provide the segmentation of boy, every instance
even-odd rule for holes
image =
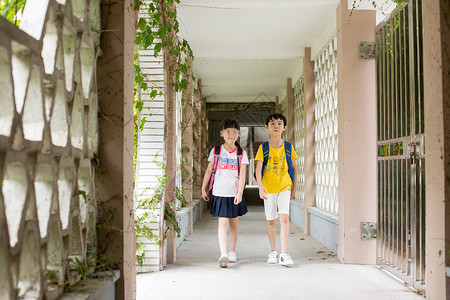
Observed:
[[[268,233],[271,249],[267,262],[270,264],[292,265],[293,261],[286,251],[289,233],[289,218],[290,200],[294,198],[296,190],[296,184],[297,170],[295,161],[298,157],[291,144],[283,141],[281,134],[286,130],[287,120],[282,114],[275,113],[268,116],[266,120],[265,127],[269,132],[270,136],[269,141],[261,145],[258,150],[255,160],[257,162],[256,169],[256,176],[259,189],[259,197],[264,200],[265,215],[268,227]],[[276,220],[279,214],[281,228],[280,233],[281,253],[279,256],[276,247]],[[292,149],[284,149],[287,147]]]

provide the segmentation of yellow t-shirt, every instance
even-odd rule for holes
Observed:
[[[289,174],[287,160],[286,162],[285,152],[284,141],[282,147],[278,148],[273,148],[269,143],[269,155],[267,164],[263,174],[262,183],[268,193],[278,193],[287,190],[291,188],[292,181]],[[261,144],[256,155],[255,161],[264,161],[264,158],[262,146]],[[298,157],[292,145],[291,148],[291,160],[297,159]]]

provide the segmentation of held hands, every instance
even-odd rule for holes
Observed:
[[[208,193],[203,189],[202,190],[202,197],[205,201],[209,201],[210,200],[209,197]]]

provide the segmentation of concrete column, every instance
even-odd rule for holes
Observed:
[[[287,78],[286,93],[286,107],[287,115],[285,116],[287,120],[287,127],[286,134],[287,140],[293,144],[295,143],[294,126],[294,91],[292,83],[292,78]]]
[[[307,48],[305,48],[305,55],[303,59],[304,96],[304,108],[305,114],[304,118],[305,138],[304,152],[305,160],[305,186],[304,191],[305,195],[304,210],[304,232],[309,235],[310,233],[310,215],[307,208],[316,206],[316,194],[315,171],[315,129],[316,125],[315,118],[315,88],[314,63],[311,59],[311,48]]]
[[[341,0],[337,10],[338,70],[338,108],[339,148],[339,198],[338,257],[341,261],[347,263],[376,264],[376,240],[361,240],[361,222],[366,221],[375,222],[377,218],[377,173],[376,98],[376,81],[375,60],[359,59],[359,41],[374,41],[374,28],[376,24],[376,11],[354,10],[350,20],[347,0]]]
[[[133,96],[134,76],[133,63],[135,28],[135,20],[134,1],[129,0],[107,3],[102,4],[101,18],[102,24],[101,47],[103,54],[98,61],[98,67],[99,131],[99,168],[96,173],[96,190],[98,202],[98,206],[112,211],[113,217],[109,219],[99,210],[99,223],[104,222],[110,228],[117,228],[121,230],[98,230],[98,245],[105,245],[103,254],[114,257],[121,274],[120,278],[116,283],[116,299],[135,299],[136,268],[133,199]]]
[[[170,49],[166,46],[165,51],[165,55],[164,64],[166,76],[165,77],[165,114],[166,118],[165,131],[165,148],[167,177],[164,190],[164,202],[173,205],[175,204],[176,170],[177,167],[176,156],[177,138],[176,133],[176,94],[175,89],[172,85],[172,82],[175,82],[175,75],[173,71],[176,62],[174,57],[169,54]],[[172,222],[167,222],[168,228],[169,228],[167,238],[167,263],[174,263],[176,260],[176,234]]]
[[[277,113],[281,113],[281,106],[279,102],[279,98],[280,97],[276,96],[275,101],[275,112]]]
[[[183,96],[185,102],[182,109],[182,154],[183,158],[182,183],[182,191],[183,195],[190,206],[188,229],[190,235],[193,231],[193,183],[192,179],[193,171],[193,150],[194,146],[193,139],[193,130],[194,126],[193,121],[194,116],[193,113],[193,86],[192,77],[190,77],[188,87]],[[189,59],[191,66],[193,62]]]
[[[450,1],[446,0],[428,0],[423,2],[423,56],[424,78],[425,153],[426,211],[426,292],[428,299],[450,299],[450,279],[446,273],[450,266],[450,140],[450,27],[449,23]]]
[[[207,107],[206,102],[202,101],[200,101],[201,108],[200,112],[201,118],[201,128],[200,126],[201,134],[201,168],[202,166],[201,173],[201,182],[203,179],[203,175],[205,172],[208,164],[207,157],[205,159],[204,156],[208,156],[209,152],[209,118],[207,115]],[[201,183],[199,187],[200,189],[201,187]]]
[[[194,90],[193,101],[193,114],[194,118],[193,131],[193,145],[196,146],[192,148],[193,152],[193,172],[194,176],[193,185],[193,195],[194,199],[200,199],[200,204],[203,204],[203,200],[201,198],[201,188],[203,177],[201,170],[202,161],[203,157],[201,151],[202,138],[201,137],[201,90],[201,80],[198,80],[198,87],[200,88]],[[203,217],[202,216],[202,209],[199,209],[199,218]]]

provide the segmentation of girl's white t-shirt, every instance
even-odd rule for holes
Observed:
[[[212,192],[214,196],[225,197],[235,197],[239,186],[239,181],[237,165],[237,146],[232,152],[228,152],[222,145],[218,164],[214,179],[213,188]],[[241,165],[248,165],[249,163],[247,155],[245,151],[243,150]],[[215,163],[214,162],[214,146],[209,155],[208,161]]]

